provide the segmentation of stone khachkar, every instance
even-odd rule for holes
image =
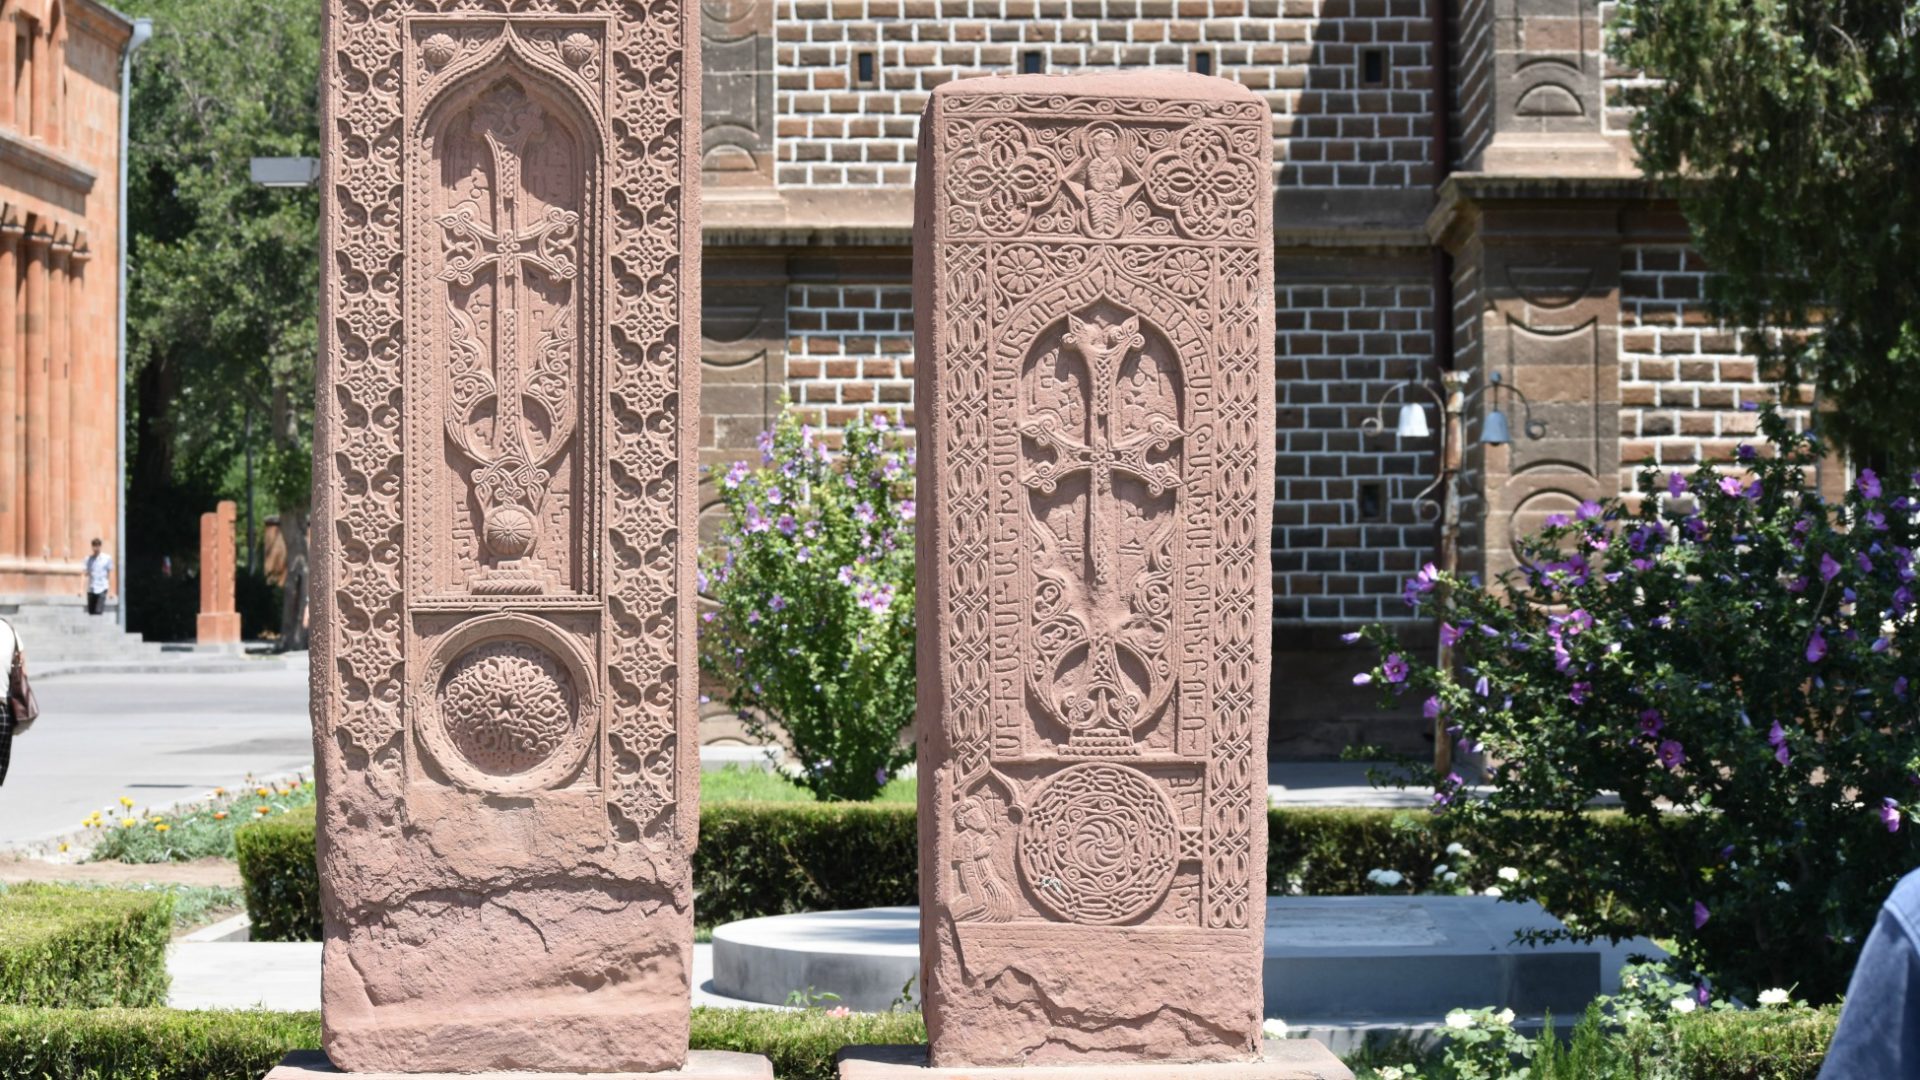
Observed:
[[[234,502],[222,500],[215,511],[202,514],[200,524],[200,602],[196,628],[196,644],[201,645],[235,645],[241,638],[240,618],[235,609],[235,540],[236,506]]]
[[[764,1058],[688,1053],[692,912],[690,857],[697,831],[696,675],[692,616],[699,341],[698,7],[684,0],[327,1],[324,65],[323,303],[315,459],[313,705],[320,792],[324,1048],[334,1067],[358,1073],[609,1072],[771,1078]],[[309,1059],[277,1070],[290,1078],[324,1070]]]
[[[920,516],[920,767],[922,987],[932,1051],[848,1049],[840,1066],[845,1080],[920,1075],[1054,1077],[1275,1077],[1347,1075],[1319,1043],[1263,1045],[1261,993],[1273,480],[1274,330],[1269,107],[1237,84],[1193,74],[1133,73],[976,79],[940,86],[922,119],[915,246]]]

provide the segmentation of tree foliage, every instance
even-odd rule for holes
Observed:
[[[128,348],[132,398],[132,506],[134,550],[161,554],[188,536],[210,496],[240,494],[239,463],[251,443],[265,500],[279,513],[295,569],[304,553],[304,525],[309,496],[318,267],[318,195],[315,189],[267,189],[250,183],[249,157],[318,155],[319,5],[312,0],[131,0],[128,11],[154,19],[155,37],[136,55],[130,108]]]
[[[1788,381],[1812,380],[1834,408],[1826,429],[1850,450],[1910,464],[1920,460],[1920,436],[1908,390],[1920,367],[1920,202],[1920,5],[1910,0],[1625,0],[1614,52],[1624,64],[1657,75],[1638,95],[1634,137],[1643,166],[1655,178],[1677,183],[1697,247],[1716,271],[1709,293],[1732,323],[1773,332],[1755,335]]]

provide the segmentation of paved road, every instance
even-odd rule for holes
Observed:
[[[42,715],[31,731],[15,740],[11,770],[0,792],[0,848],[76,831],[87,814],[127,795],[139,806],[160,806],[203,795],[216,786],[230,786],[249,773],[261,777],[311,768],[312,754],[307,705],[307,675],[303,654],[281,670],[226,674],[72,675],[34,683]]]

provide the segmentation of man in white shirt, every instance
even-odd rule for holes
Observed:
[[[92,615],[103,615],[105,601],[109,586],[109,579],[114,566],[112,557],[104,553],[102,540],[96,537],[92,542],[92,552],[85,564],[88,591],[86,598],[87,612]]]

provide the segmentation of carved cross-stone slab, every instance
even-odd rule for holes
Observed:
[[[920,731],[924,991],[934,1067],[1117,1066],[1126,1063],[1257,1062],[1260,1053],[1272,484],[1273,298],[1269,108],[1232,82],[1197,76],[1131,72],[1120,75],[970,79],[938,88],[923,119],[916,233],[922,638]]]
[[[336,1067],[360,1072],[645,1072],[675,1069],[687,1060],[692,922],[690,856],[697,830],[696,676],[692,619],[699,341],[698,7],[682,0],[468,3],[461,0],[329,1],[326,21],[323,333],[315,462],[314,717],[320,788],[324,1046]]]

